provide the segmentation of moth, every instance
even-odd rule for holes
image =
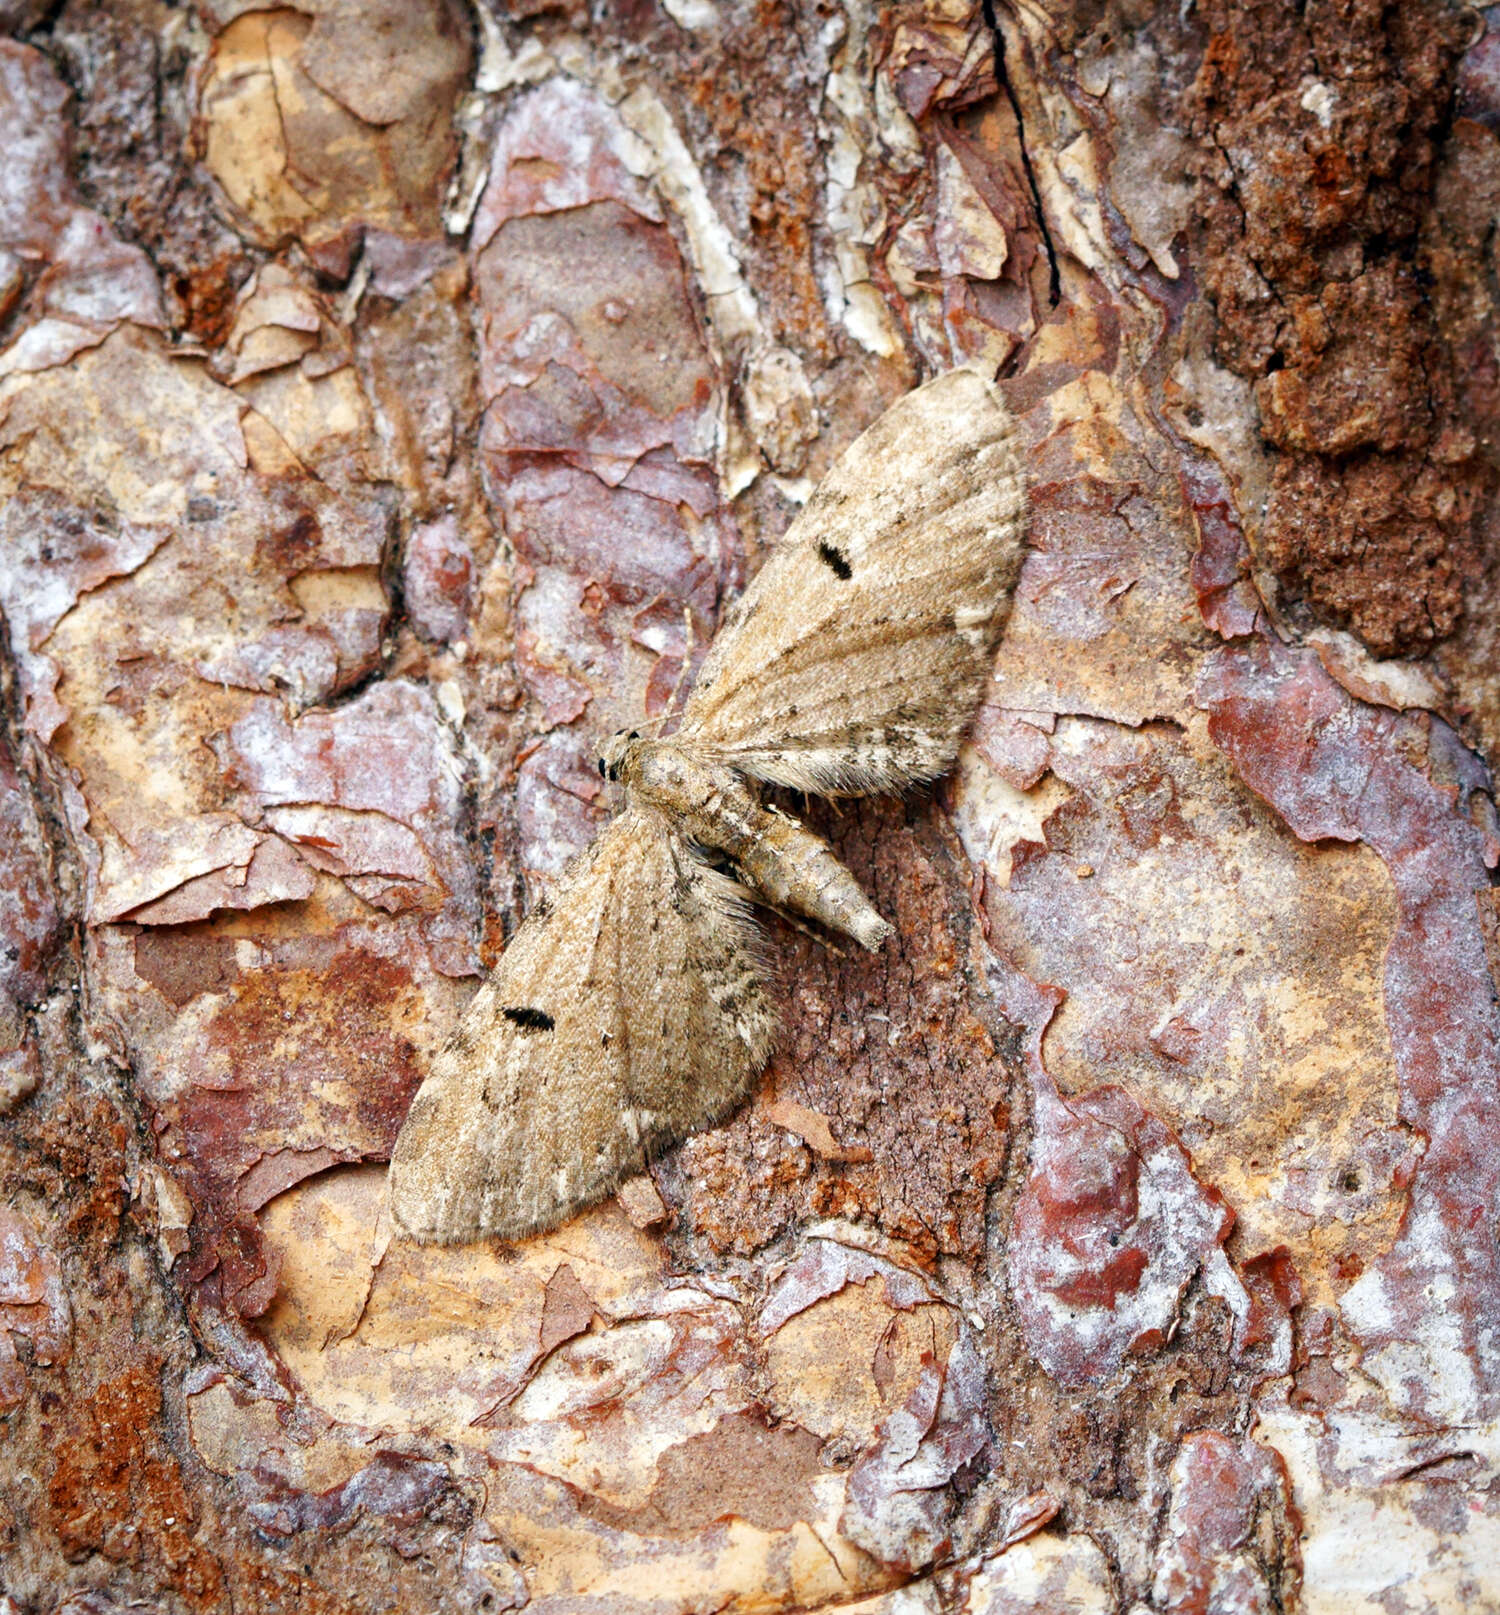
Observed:
[[[777,1021],[751,902],[806,917],[874,952],[893,931],[825,841],[757,792],[761,782],[830,797],[897,792],[947,770],[989,675],[1024,556],[1025,490],[1014,424],[993,384],[973,368],[950,371],[901,398],[843,453],[724,621],[670,737],[619,732],[601,749],[599,772],[623,788],[624,808],[527,916],[422,1083],[395,1144],[388,1181],[394,1223],[410,1237],[439,1244],[544,1231],[605,1196],[686,1134],[722,1119],[747,1093],[771,1053]]]

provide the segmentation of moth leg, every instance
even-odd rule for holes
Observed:
[[[769,901],[764,897],[745,888],[748,897],[760,906],[777,915],[791,927],[819,944],[827,951],[841,959],[847,960],[850,956],[843,948],[833,942],[826,932],[817,929],[786,908]]]

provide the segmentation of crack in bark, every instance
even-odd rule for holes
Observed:
[[[993,36],[996,78],[1006,97],[1016,121],[1021,161],[1034,204],[1036,220],[1049,266],[1049,303],[1054,309],[1061,301],[1060,275],[1057,254],[1046,219],[1038,184],[1028,150],[1024,119],[1019,100],[1007,70],[1005,38],[999,25],[995,0],[982,0],[983,17]]]

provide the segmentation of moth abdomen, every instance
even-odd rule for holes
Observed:
[[[894,930],[875,909],[851,873],[822,839],[788,815],[773,809],[764,809],[765,819],[760,835],[738,858],[746,882],[776,908],[803,914],[854,940],[869,951],[877,951]]]

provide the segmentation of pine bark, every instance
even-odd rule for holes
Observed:
[[[264,11],[243,0],[0,0],[0,674],[0,1612],[502,1610],[649,1613],[854,1607],[869,1615],[1466,1609],[1500,1605],[1500,916],[1490,758],[1500,746],[1500,348],[1491,237],[1500,195],[1500,35],[1458,4],[973,4],[966,0],[306,0]],[[916,381],[957,363],[987,363],[1024,428],[1033,545],[986,700],[954,774],[916,796],[807,810],[898,932],[877,958],[845,957],[774,921],[787,1025],[755,1098],[594,1211],[536,1240],[435,1250],[390,1239],[383,1165],[425,1067],[528,906],[609,814],[598,741],[672,702],[732,601],[841,448]]]

